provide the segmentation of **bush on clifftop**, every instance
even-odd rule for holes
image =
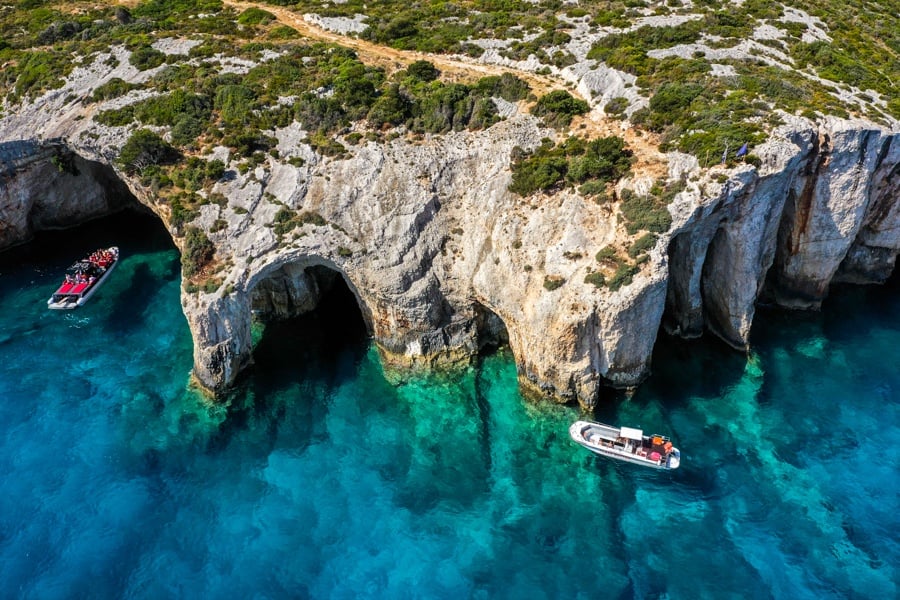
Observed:
[[[616,181],[629,171],[632,161],[632,153],[621,138],[611,136],[588,141],[582,138],[572,137],[555,146],[548,139],[530,155],[522,153],[521,149],[515,152],[512,166],[513,176],[509,190],[524,196],[540,191],[548,191],[568,185],[576,185],[591,182],[598,184],[604,184]]]
[[[124,145],[121,150],[118,159],[119,163],[127,173],[132,174],[138,173],[151,166],[166,164],[177,161],[180,157],[179,152],[153,132],[147,129],[142,129],[135,132]]]

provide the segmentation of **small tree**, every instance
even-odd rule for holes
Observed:
[[[141,129],[133,133],[121,150],[118,159],[119,163],[127,173],[132,174],[138,173],[151,166],[176,162],[180,157],[179,153],[174,148],[153,132],[147,129]]]
[[[431,62],[423,60],[412,62],[407,69],[407,76],[411,77],[419,81],[425,82],[429,82],[437,79],[440,74],[440,72]]]
[[[574,116],[589,112],[589,106],[585,101],[577,99],[564,90],[555,90],[540,98],[532,111],[534,115],[544,118],[544,122],[549,126],[559,128],[569,126]]]

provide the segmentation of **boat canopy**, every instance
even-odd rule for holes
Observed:
[[[628,427],[620,427],[620,436],[624,438],[634,440],[641,441],[643,434],[642,430]]]

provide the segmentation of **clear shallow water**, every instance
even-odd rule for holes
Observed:
[[[596,418],[672,434],[684,455],[682,469],[663,475],[590,455],[567,440],[567,425],[580,415],[576,408],[526,402],[518,395],[513,359],[502,351],[463,373],[387,383],[376,353],[362,340],[339,344],[308,320],[272,327],[261,336],[256,362],[229,407],[208,405],[185,387],[191,363],[190,336],[178,302],[178,255],[152,219],[126,216],[73,231],[42,236],[36,243],[0,255],[0,596],[29,598],[150,598],[171,597],[265,598],[646,598],[792,598],[897,597],[900,518],[900,368],[900,287],[841,290],[821,314],[762,312],[754,331],[755,354],[748,360],[715,343],[660,340],[654,375],[632,399],[610,393]],[[47,311],[43,304],[66,266],[81,254],[112,241],[122,245],[124,261],[87,306],[72,312]]]

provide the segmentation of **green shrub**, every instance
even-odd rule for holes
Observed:
[[[133,51],[129,58],[129,63],[140,71],[148,70],[162,65],[166,59],[166,55],[160,51],[148,46],[144,46]]]
[[[250,120],[255,104],[256,93],[249,87],[244,85],[236,84],[234,85],[222,85],[216,91],[214,106],[219,112],[223,122],[227,125],[246,125]]]
[[[591,272],[586,275],[584,281],[586,283],[591,284],[598,288],[604,287],[606,284],[606,279],[602,272]]]
[[[510,102],[514,102],[525,99],[531,91],[529,84],[511,73],[504,73],[500,76],[490,76],[482,78],[476,83],[475,88],[479,93],[488,96],[494,96],[502,98]]]
[[[583,151],[579,156],[572,158],[566,177],[573,183],[582,183],[589,180],[597,180],[605,182],[617,180],[628,172],[633,161],[633,153],[627,148],[623,139],[615,136],[611,136],[588,141],[584,147]]]
[[[551,291],[555,290],[559,288],[564,284],[566,280],[562,277],[557,275],[545,275],[543,286],[546,290]]]
[[[627,252],[630,257],[634,259],[643,254],[655,246],[658,236],[653,233],[648,233],[643,235],[632,243],[628,249]]]
[[[249,158],[258,152],[266,152],[275,144],[275,140],[258,132],[246,131],[227,136],[222,141],[222,143],[235,151],[236,155]]]
[[[193,226],[187,226],[185,232],[181,261],[183,274],[186,278],[190,278],[200,273],[203,269],[212,259],[214,255],[214,246],[204,232],[198,228]]]
[[[268,36],[270,39],[277,40],[293,40],[302,37],[298,31],[291,27],[287,26],[276,26],[269,31]]]
[[[173,127],[170,133],[171,140],[175,145],[185,147],[193,144],[205,129],[206,123],[187,115],[177,121]]]
[[[329,136],[322,133],[317,132],[310,135],[307,141],[313,149],[324,156],[341,157],[347,154],[347,148],[338,141]]]
[[[624,113],[629,106],[629,102],[627,98],[619,96],[608,101],[604,107],[604,111],[608,114],[613,115],[618,115]]]
[[[672,218],[664,203],[652,195],[638,196],[632,194],[622,201],[620,208],[626,220],[626,229],[629,234],[634,234],[641,230],[660,233],[667,231],[671,225]]]
[[[152,97],[132,105],[135,117],[142,123],[161,126],[173,126],[181,120],[188,118],[203,123],[209,122],[211,115],[211,104],[208,97],[177,89],[168,94]]]
[[[614,274],[610,279],[608,283],[608,286],[611,291],[616,291],[622,287],[630,285],[632,283],[634,275],[638,273],[640,269],[638,265],[629,265],[624,263],[619,266]]]
[[[111,79],[105,83],[95,88],[92,94],[92,100],[95,102],[112,99],[122,96],[135,89],[140,89],[142,85],[129,83],[117,77]]]
[[[542,117],[545,124],[552,127],[561,128],[568,126],[576,115],[588,113],[589,106],[585,101],[577,99],[564,90],[554,90],[539,99],[532,111],[535,116]]]
[[[629,171],[633,159],[631,150],[627,149],[623,140],[614,136],[587,141],[577,137],[570,137],[554,147],[549,140],[529,155],[516,148],[511,155],[512,165],[512,182],[508,189],[522,196],[526,196],[540,190],[547,191],[570,184],[574,185],[595,182],[595,188],[588,187],[587,190],[605,188],[605,184],[619,179]]]
[[[306,224],[308,223],[317,226],[323,226],[327,225],[326,219],[316,212],[310,211],[304,211],[297,216],[300,225]]]
[[[661,131],[663,127],[675,122],[680,116],[682,111],[688,108],[696,97],[706,89],[701,84],[687,84],[676,82],[663,84],[655,93],[649,102],[650,116],[646,124],[654,131]]]
[[[410,64],[406,70],[406,76],[421,82],[428,82],[436,80],[439,76],[440,72],[431,62],[424,60],[419,60]]]
[[[436,82],[428,89],[420,92],[413,109],[415,116],[408,124],[411,130],[424,133],[444,133],[450,131],[458,131],[468,128],[478,128],[487,127],[498,119],[496,108],[491,101],[479,102],[479,100],[486,100],[473,93],[472,88],[463,84],[455,84],[444,85]]]
[[[566,159],[560,156],[545,155],[531,157],[513,166],[512,181],[509,190],[522,196],[526,196],[539,191],[548,191],[560,185],[564,182],[568,166]]]
[[[0,72],[3,79],[14,83],[15,99],[27,96],[36,95],[43,91],[60,87],[63,83],[63,79],[71,71],[73,64],[70,57],[63,53],[55,51],[37,51],[26,54],[20,58],[18,63],[15,67],[4,66],[4,70]]]
[[[405,95],[401,93],[399,85],[394,84],[388,87],[380,97],[375,102],[369,112],[367,118],[370,124],[377,128],[387,124],[396,126],[404,123],[410,118],[412,106],[409,100]]]
[[[604,195],[606,193],[607,183],[603,181],[589,181],[582,184],[578,187],[578,192],[582,195],[587,197]]]
[[[299,214],[292,210],[286,207],[281,207],[273,219],[273,231],[280,236],[285,234],[297,227],[307,224],[311,224],[315,226],[325,226],[329,223],[319,213],[310,211],[305,211]]]
[[[180,232],[184,224],[190,222],[198,215],[198,211],[192,206],[185,206],[183,199],[184,196],[172,196],[167,199],[170,209],[170,224],[176,232]]]
[[[606,246],[598,251],[595,257],[599,263],[609,263],[618,261],[617,253],[614,247],[610,246]]]
[[[134,107],[130,105],[119,109],[107,110],[99,112],[94,118],[95,121],[101,124],[109,126],[124,126],[132,124],[135,120]]]
[[[198,157],[191,156],[182,164],[171,172],[172,179],[181,187],[191,191],[196,191],[207,187],[214,183],[224,175],[224,163],[220,160],[216,159],[208,161]]]
[[[243,25],[265,25],[275,20],[276,16],[267,11],[255,7],[251,7],[243,11],[237,18],[237,22]]]
[[[176,162],[180,158],[180,154],[160,137],[148,129],[141,129],[134,132],[123,146],[118,157],[118,162],[128,174],[132,174],[142,171],[148,167]]]

